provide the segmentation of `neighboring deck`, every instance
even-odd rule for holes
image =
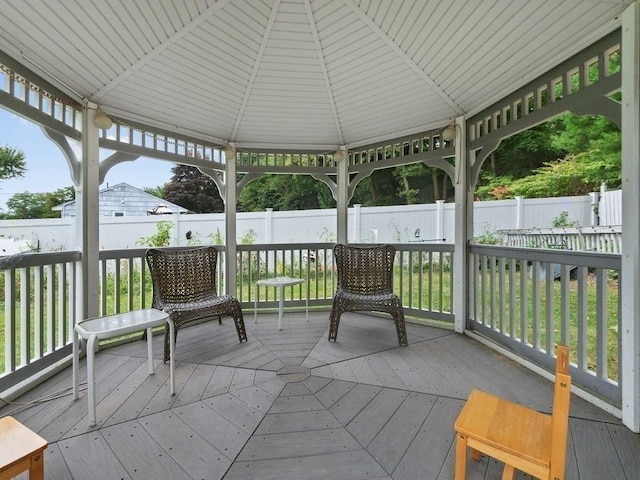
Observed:
[[[170,396],[167,383],[170,368],[161,362],[161,337],[155,338],[156,374],[148,377],[145,341],[102,350],[96,358],[98,428],[88,427],[86,390],[76,403],[68,395],[25,408],[13,404],[0,409],[0,415],[10,414],[51,442],[45,456],[46,479],[150,479],[453,479],[453,423],[471,388],[480,388],[543,411],[550,411],[552,384],[464,335],[429,326],[407,324],[409,347],[399,347],[392,320],[363,315],[344,314],[335,344],[327,342],[328,312],[313,313],[307,324],[302,313],[285,313],[282,332],[277,329],[277,314],[261,314],[256,325],[249,313],[245,319],[249,341],[240,345],[232,321],[210,322],[180,330],[177,343],[176,396]],[[571,409],[567,479],[636,479],[640,468],[640,439],[615,418],[574,396]],[[25,402],[71,390],[71,367],[15,401]],[[479,463],[470,460],[469,479],[500,479],[502,466],[485,458]],[[81,366],[81,381],[87,376],[84,361]]]

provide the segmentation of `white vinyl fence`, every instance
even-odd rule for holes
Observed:
[[[454,239],[454,204],[440,201],[435,203],[404,206],[372,207],[353,206],[349,210],[349,241],[356,243],[426,243],[452,243]],[[518,199],[498,201],[477,201],[474,205],[474,236],[491,235],[500,230],[508,230],[552,227],[554,221],[562,216],[579,226],[597,225],[596,210],[605,211],[602,202],[597,207],[597,193],[588,196],[535,199]],[[100,217],[100,250],[135,248],[144,246],[144,239],[156,234],[158,222],[171,222],[172,245],[224,243],[224,214],[212,214],[106,217]],[[268,209],[263,212],[242,212],[237,215],[237,242],[247,244],[331,242],[336,241],[336,209],[294,211],[274,211]],[[76,250],[75,218],[31,220],[0,220],[0,238],[22,240],[21,245],[30,244],[33,249],[45,252]]]

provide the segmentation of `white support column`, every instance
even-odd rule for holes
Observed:
[[[634,432],[640,432],[640,298],[638,294],[640,287],[640,211],[637,207],[640,203],[640,3],[634,2],[622,13],[622,206],[622,223],[624,227],[622,232],[621,311],[621,364],[620,372],[622,392],[622,422]]]
[[[524,210],[523,197],[521,196],[517,196],[515,197],[516,203],[516,223],[515,228],[518,229],[523,229]]]
[[[361,235],[361,204],[355,204],[354,207],[353,231],[352,236],[352,242],[357,243],[362,242]]]
[[[266,208],[265,213],[265,238],[263,243],[269,244],[273,242],[273,208]]]
[[[77,291],[77,315],[76,322],[81,319],[99,316],[99,130],[93,122],[97,112],[97,105],[89,104],[82,114],[82,137],[80,169],[80,183],[76,187],[76,215],[75,219],[76,235],[76,246],[82,253],[80,280]]]
[[[171,215],[173,225],[172,234],[172,243],[171,241],[172,246],[180,246],[181,242],[180,226],[179,217],[180,213],[178,211],[174,211]]]
[[[454,306],[454,327],[456,331],[461,333],[465,330],[468,310],[468,286],[467,282],[468,270],[468,241],[472,234],[473,208],[472,200],[473,196],[469,186],[469,160],[467,156],[465,121],[464,117],[457,117],[456,122],[455,151],[456,152],[455,179],[455,237],[454,242],[455,246],[453,270],[454,274],[454,290],[453,294]]]
[[[335,153],[341,152],[341,159],[337,163],[337,177],[336,181],[337,187],[337,243],[345,244],[348,243],[348,209],[349,195],[348,190],[349,185],[348,162],[348,154],[345,146],[340,146]]]
[[[436,200],[436,212],[437,216],[436,225],[436,237],[439,243],[444,240],[444,206],[445,200]]]
[[[237,234],[236,230],[237,196],[237,185],[236,178],[237,174],[236,155],[236,151],[234,146],[230,145],[225,148],[225,175],[224,179],[225,189],[225,246],[226,250],[225,265],[225,294],[236,295],[237,290],[236,271],[237,245],[236,242]]]

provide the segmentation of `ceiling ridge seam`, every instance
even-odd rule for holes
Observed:
[[[232,0],[218,0],[215,4],[211,6],[203,13],[199,15],[190,22],[163,41],[160,44],[106,84],[91,96],[89,100],[99,103],[98,100],[108,92],[114,88],[166,50],[184,36],[192,31]]]
[[[257,76],[258,70],[263,58],[267,43],[274,25],[281,1],[282,0],[276,0],[273,7],[259,48],[247,86],[232,129],[229,140],[230,142],[234,142],[242,119]]]
[[[333,94],[331,83],[330,84],[328,73],[319,38],[315,20],[312,9],[310,4],[310,0],[304,0],[304,4],[309,22],[309,26],[313,37],[323,78],[329,99],[330,106],[334,120],[339,141],[338,144],[342,145],[345,143],[341,125],[339,119],[337,108]]]
[[[347,5],[363,22],[370,29],[382,40],[427,84],[451,107],[460,115],[464,113],[461,107],[450,97],[442,89],[427,73],[416,64],[412,57],[397,45],[394,40],[387,35],[366,13],[351,0],[343,0],[345,5]]]

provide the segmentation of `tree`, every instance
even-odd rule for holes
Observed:
[[[554,140],[555,145],[577,156],[580,155],[579,163],[584,164],[583,173],[585,181],[599,185],[604,182],[611,188],[619,188],[621,184],[621,133],[617,126],[608,118],[600,116],[587,116],[565,115],[563,119],[563,129],[559,131]]]
[[[2,216],[6,219],[27,219],[50,218],[60,218],[60,212],[53,211],[52,208],[63,203],[73,200],[75,197],[75,189],[70,186],[52,192],[40,193],[32,193],[28,192],[18,193],[12,196],[6,203],[7,209],[7,213]]]
[[[514,196],[522,196],[532,198],[584,195],[599,189],[602,177],[600,167],[597,163],[594,163],[587,152],[574,155],[570,155],[559,161],[550,162],[535,170],[532,175],[516,180],[509,186],[509,192]]]
[[[171,179],[164,187],[164,194],[162,198],[189,210],[195,213],[219,213],[224,212],[224,203],[220,195],[217,187],[211,178],[203,174],[195,167],[178,164],[172,168],[172,175]]]
[[[446,200],[450,193],[453,194],[453,190],[449,176],[442,169],[435,167],[430,167],[421,162],[408,165],[395,167],[392,171],[395,178],[398,182],[398,196],[404,199],[404,203],[409,204],[425,203],[434,202],[441,199]]]
[[[406,201],[401,197],[399,193],[402,189],[392,172],[387,169],[373,171],[371,174],[359,183],[355,190],[352,202],[354,204],[360,204],[364,206],[384,206],[391,205],[406,204]]]
[[[164,198],[165,190],[168,184],[167,182],[166,184],[154,187],[145,187],[143,190],[147,193],[155,196],[159,198]]]
[[[528,130],[503,141],[499,149],[492,155],[490,171],[483,170],[481,183],[476,192],[481,199],[493,198],[497,199],[510,198],[519,195],[533,197],[582,195],[599,189],[600,184],[604,182],[611,188],[619,188],[621,184],[621,138],[618,126],[603,116],[578,116],[571,114],[566,114],[555,120]]]
[[[562,120],[554,120],[533,127],[503,140],[497,150],[491,154],[482,167],[481,177],[476,190],[479,199],[498,199],[509,198],[513,196],[510,186],[514,180],[530,175],[532,171],[548,163],[564,156],[566,152],[560,145],[556,145],[554,141]]]
[[[261,211],[268,207],[277,210],[302,210],[335,207],[335,202],[328,187],[324,184],[307,175],[283,175],[271,174],[262,176],[246,185],[240,196],[239,201],[244,211]]]
[[[9,179],[23,176],[26,171],[26,160],[23,152],[15,149],[15,148],[7,146],[0,146],[0,179]]]
[[[398,167],[393,170],[393,174],[398,182],[398,195],[404,199],[407,204],[415,204],[420,202],[420,197],[421,185],[423,186],[428,183],[426,179],[426,173],[422,164],[417,164],[417,163]]]

